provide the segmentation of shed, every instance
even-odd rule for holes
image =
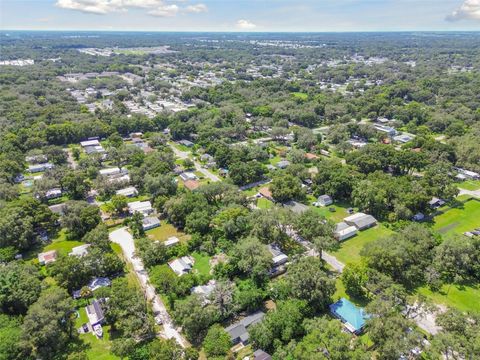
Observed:
[[[142,224],[143,230],[145,230],[146,231],[160,226],[160,220],[156,217],[152,216],[150,217],[146,217],[142,220]]]
[[[324,195],[319,196],[317,200],[318,205],[323,206],[327,206],[332,204],[333,203],[333,199],[328,195],[324,194]]]
[[[344,217],[344,222],[348,224],[349,225],[354,226],[359,230],[363,230],[367,229],[376,225],[377,223],[376,219],[373,216],[369,215],[360,212],[355,214],[354,214],[345,218]]]

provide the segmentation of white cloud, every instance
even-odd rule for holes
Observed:
[[[145,9],[149,15],[163,17],[175,16],[180,10],[179,6],[172,4],[168,4],[163,0],[57,0],[56,6],[61,8],[102,15],[114,12],[125,12],[132,8]],[[191,12],[199,12],[206,11],[206,6],[202,4],[198,4],[196,5],[191,5],[186,7],[185,10]]]
[[[239,19],[236,24],[237,28],[245,30],[250,30],[256,28],[257,26],[253,23],[249,21],[244,19]]]
[[[480,0],[465,0],[460,7],[455,10],[449,15],[445,18],[449,21],[457,21],[465,19],[476,20],[480,20]]]
[[[201,4],[190,5],[185,8],[186,13],[187,12],[194,13],[198,13],[207,12],[208,10],[207,6],[205,4],[199,3]]]

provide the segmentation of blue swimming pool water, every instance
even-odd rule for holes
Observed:
[[[365,324],[366,319],[368,319],[368,314],[365,313],[363,309],[356,306],[345,298],[342,298],[337,302],[329,306],[333,315],[350,324],[355,331],[356,332],[360,330]]]

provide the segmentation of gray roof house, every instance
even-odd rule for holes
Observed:
[[[229,326],[224,330],[230,335],[233,345],[241,344],[244,345],[248,345],[249,335],[247,330],[249,326],[253,325],[261,321],[265,315],[262,311],[258,311],[246,317],[240,321]]]
[[[295,201],[289,201],[285,203],[284,202],[284,206],[288,208],[295,213],[300,214],[308,210],[309,209],[308,206],[305,205]]]
[[[144,231],[149,230],[157,227],[160,226],[160,220],[156,217],[152,216],[150,217],[146,217],[143,219],[142,220],[142,225]]]
[[[103,323],[104,319],[104,315],[100,302],[96,300],[94,300],[91,305],[86,306],[86,313],[90,323],[92,327],[98,324],[99,324]]]
[[[324,195],[319,196],[317,200],[317,204],[321,206],[327,206],[332,204],[333,202],[332,198],[328,195],[324,194]]]
[[[283,161],[279,161],[276,165],[276,167],[280,169],[284,169],[290,165],[290,162],[287,160],[281,160]]]
[[[354,226],[359,230],[364,230],[374,226],[377,224],[377,221],[373,216],[369,215],[360,212],[355,214],[354,214],[345,218],[344,217],[344,222],[349,225]]]
[[[357,231],[357,227],[350,225],[345,222],[341,222],[337,224],[334,232],[334,236],[338,241],[342,241],[347,239],[356,235]]]
[[[260,349],[257,349],[253,354],[253,360],[270,360],[272,359],[271,355],[270,355],[264,351]]]

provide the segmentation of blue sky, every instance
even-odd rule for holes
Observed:
[[[0,0],[0,29],[76,30],[147,30],[170,31],[390,31],[415,30],[480,30],[480,0]]]

